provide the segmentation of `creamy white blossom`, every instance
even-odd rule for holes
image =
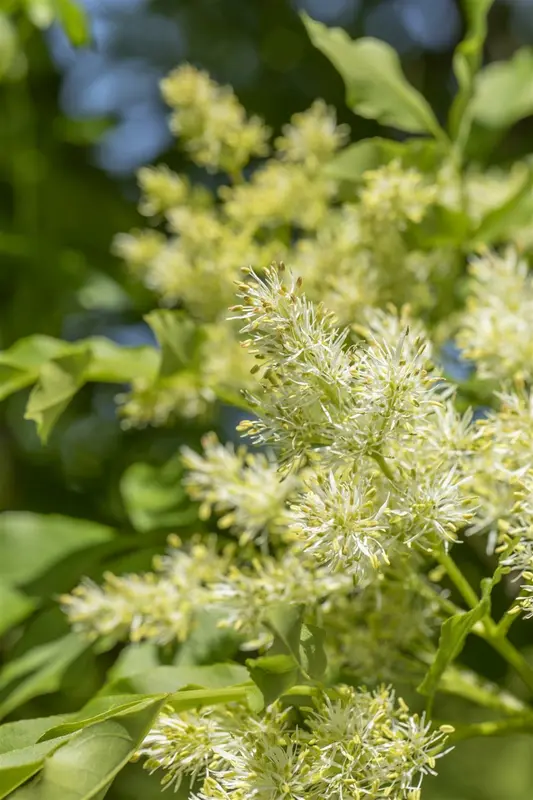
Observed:
[[[291,514],[287,502],[299,486],[299,481],[295,475],[289,475],[282,479],[274,455],[248,451],[245,447],[234,448],[231,444],[221,445],[215,434],[203,437],[203,456],[188,448],[182,448],[183,463],[189,470],[184,480],[184,484],[192,499],[200,502],[200,517],[207,520],[213,511],[219,515],[218,524],[219,528],[230,528],[238,534],[242,545],[252,540],[262,542],[271,534],[283,537],[291,520]]]
[[[162,784],[178,788],[184,777],[192,776],[200,780],[200,790],[189,795],[196,800],[236,798],[240,800],[309,800],[351,798],[419,800],[423,777],[435,774],[436,761],[445,750],[446,733],[433,729],[424,718],[410,713],[403,699],[397,699],[391,689],[383,687],[372,693],[341,685],[328,692],[318,693],[312,708],[302,708],[303,726],[295,727],[288,709],[282,711],[277,703],[268,709],[263,717],[215,710],[181,715],[166,711],[141,747],[140,754],[149,756],[145,766],[151,771],[161,768],[167,771]]]
[[[482,378],[502,380],[520,377],[528,381],[533,377],[533,283],[526,260],[513,248],[508,248],[502,255],[490,251],[473,260],[470,268],[472,279],[466,309],[457,339],[465,357],[474,361]]]

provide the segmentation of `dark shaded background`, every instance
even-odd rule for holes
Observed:
[[[5,348],[21,337],[38,332],[73,340],[90,335],[105,335],[121,343],[140,344],[152,339],[141,317],[155,305],[152,295],[131,281],[109,251],[113,234],[141,224],[134,205],[137,195],[134,173],[138,166],[160,159],[198,180],[209,180],[189,165],[173,145],[158,91],[158,79],[184,59],[209,70],[218,81],[231,83],[249,111],[262,115],[275,130],[319,96],[337,107],[340,120],[350,124],[354,141],[378,132],[375,123],[354,117],[344,106],[342,82],[331,66],[309,43],[297,13],[301,9],[330,25],[343,25],[352,36],[373,35],[388,41],[400,51],[407,77],[429,98],[440,118],[446,115],[454,89],[450,57],[464,30],[460,11],[455,0],[150,0],[84,0],[92,18],[93,40],[91,47],[75,51],[58,28],[44,35],[29,26],[23,30],[29,66],[28,78],[14,85],[0,84],[0,348]],[[113,407],[117,387],[91,385],[81,392],[61,421],[46,448],[39,443],[32,423],[22,421],[25,393],[14,396],[0,406],[0,509],[55,512],[92,519],[120,527],[127,524],[117,485],[126,466],[139,458],[160,464],[196,431],[176,426],[164,431],[122,432]],[[525,738],[505,742],[471,743],[443,763],[443,776],[426,795],[437,800],[531,800],[533,796],[532,746]],[[507,58],[518,46],[533,44],[533,3],[528,0],[499,0],[491,10],[485,61]],[[493,162],[507,162],[532,150],[533,124],[527,119],[490,154]],[[486,674],[498,680],[504,667],[481,650],[474,650],[467,656]],[[526,645],[532,636],[525,626],[517,632]],[[483,142],[472,156],[484,163]]]

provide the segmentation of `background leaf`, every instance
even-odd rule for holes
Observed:
[[[510,126],[527,116],[533,114],[533,83],[531,79],[533,68],[533,48],[522,47],[518,50],[510,60],[494,63],[486,67],[479,73],[475,82],[474,95],[472,102],[472,112],[476,121],[488,127],[505,128]]]
[[[364,117],[376,120],[382,124],[413,133],[427,133],[441,139],[443,133],[429,105],[421,94],[409,84],[403,73],[397,53],[385,42],[371,38],[363,38],[353,41],[341,28],[329,28],[302,13],[302,17],[312,43],[330,60],[341,75],[346,85],[346,101],[351,110]]]
[[[2,636],[8,629],[22,621],[34,611],[38,604],[37,602],[26,595],[9,586],[6,582],[0,580],[0,636]]]
[[[109,527],[93,522],[56,515],[45,515],[14,511],[0,514],[0,579],[13,586],[20,586],[34,579],[48,570],[51,566],[73,553],[111,541],[115,535],[114,531]]]
[[[170,693],[175,692],[187,686],[193,686],[211,688],[221,688],[241,684],[248,680],[247,670],[243,666],[236,664],[216,664],[208,666],[158,666],[152,669],[117,679],[108,684],[104,690],[104,694],[147,694]]]
[[[324,170],[325,175],[339,181],[360,181],[365,171],[377,169],[395,159],[399,159],[404,167],[413,166],[422,171],[429,171],[437,168],[442,156],[441,149],[434,140],[422,139],[412,139],[405,142],[400,142],[380,137],[375,137],[370,139],[365,139],[350,145],[342,150],[330,161],[325,165]]]
[[[5,717],[15,709],[37,696],[54,692],[58,690],[64,675],[69,666],[88,648],[88,644],[73,633],[68,635],[49,644],[35,648],[19,658],[8,663],[0,672],[0,691],[7,690],[4,698],[0,700],[0,717]]]
[[[77,46],[82,46],[89,43],[90,39],[90,31],[89,22],[86,11],[79,0],[54,0],[58,19],[66,34],[71,43]]]

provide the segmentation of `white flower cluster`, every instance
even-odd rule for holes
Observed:
[[[219,529],[230,529],[238,534],[240,543],[245,544],[252,540],[263,545],[269,536],[286,536],[291,517],[287,503],[290,496],[294,495],[299,485],[297,477],[293,474],[280,481],[278,465],[272,453],[266,454],[248,452],[243,446],[236,449],[232,445],[221,446],[215,434],[208,434],[202,440],[204,452],[201,456],[186,446],[182,450],[183,463],[189,471],[183,482],[191,498],[201,503],[199,513],[201,519],[208,519],[212,513],[222,514],[218,521]]]
[[[307,563],[292,550],[288,550],[280,557],[256,554],[250,561],[245,550],[240,557],[229,547],[217,555],[215,539],[209,546],[194,541],[187,549],[171,537],[171,547],[167,556],[154,560],[155,571],[139,575],[116,576],[108,572],[102,586],[85,580],[69,594],[61,598],[63,608],[75,630],[91,639],[106,638],[116,641],[150,641],[161,644],[184,641],[194,628],[198,612],[205,609],[214,613],[221,628],[232,628],[242,634],[244,647],[249,649],[266,644],[273,638],[264,625],[265,615],[274,603],[304,603],[317,612],[330,608],[333,597],[341,597],[352,590],[353,584],[349,575],[334,575],[326,568]]]
[[[499,381],[520,378],[530,383],[533,377],[533,282],[526,262],[515,249],[509,248],[502,254],[489,252],[473,260],[471,266],[472,281],[471,290],[457,340],[465,358],[475,361],[480,377]]]
[[[357,346],[347,346],[347,331],[338,331],[333,314],[309,302],[301,292],[301,281],[285,283],[284,271],[271,268],[262,282],[251,272],[251,281],[240,285],[242,303],[233,310],[246,322],[243,330],[251,336],[245,344],[261,362],[263,392],[251,398],[260,418],[244,422],[238,427],[256,441],[276,444],[289,466],[307,459],[317,478],[308,482],[304,498],[291,507],[297,518],[296,530],[306,549],[321,562],[356,575],[361,561],[375,565],[387,562],[387,554],[399,542],[431,548],[454,540],[456,530],[471,523],[473,502],[465,489],[468,435],[458,444],[452,433],[468,424],[454,411],[449,394],[428,372],[425,341],[404,330],[393,344],[394,324],[377,323],[388,333],[380,340],[367,331],[368,341]]]
[[[108,572],[104,577],[104,584],[100,586],[91,581],[84,581],[69,594],[61,598],[62,606],[74,630],[91,639],[107,638],[113,641],[137,641],[147,640],[162,644],[173,641],[184,641],[193,628],[196,615],[205,602],[206,586],[227,569],[229,561],[229,553],[225,556],[217,555],[213,542],[206,544],[194,540],[188,550],[180,547],[180,540],[171,536],[171,550],[165,558],[156,560],[156,571],[139,575],[116,576]]]
[[[441,249],[429,254],[412,248],[402,239],[406,225],[420,222],[440,197],[440,190],[412,167],[404,168],[398,160],[363,175],[360,191],[348,201],[340,197],[338,180],[327,175],[326,165],[347,142],[348,129],[337,124],[335,112],[321,100],[294,116],[270,146],[268,130],[258,118],[249,119],[231,89],[219,86],[205,73],[185,64],[174,71],[162,84],[163,95],[171,107],[173,125],[192,160],[210,170],[224,170],[231,180],[215,194],[164,166],[141,168],[138,177],[142,193],[139,209],[153,227],[116,236],[114,251],[166,306],[181,305],[201,323],[220,323],[232,298],[240,268],[252,264],[260,271],[273,260],[289,259],[304,278],[310,298],[325,301],[338,315],[343,324],[364,321],[371,307],[384,306],[388,301],[412,303],[416,308],[434,307],[439,299],[428,290],[428,279],[434,271],[445,274],[450,262],[449,253]],[[130,425],[163,424],[177,414],[200,411],[206,402],[195,386],[190,393],[180,385],[160,388],[160,402],[140,383],[133,386],[125,412]],[[244,179],[242,169],[253,156],[269,156],[258,163]]]
[[[213,171],[222,170],[231,173],[238,172],[249,160],[252,155],[264,155],[267,151],[267,142],[270,132],[258,117],[247,119],[243,108],[230,87],[220,87],[204,72],[186,64],[174,70],[162,82],[161,86],[164,99],[172,109],[171,125],[175,133],[182,138],[191,157],[196,163]]]
[[[314,708],[303,709],[303,722],[296,727],[289,711],[273,704],[260,719],[238,709],[208,709],[198,713],[176,714],[170,709],[162,715],[140,749],[140,755],[147,757],[145,767],[151,771],[165,769],[163,785],[178,788],[186,777],[200,784],[200,789],[189,794],[191,799],[274,800],[338,800],[345,797],[378,800],[388,797],[400,800],[419,800],[422,781],[425,775],[435,774],[435,762],[444,752],[447,730],[431,730],[423,716],[412,715],[403,700],[397,699],[391,689],[383,687],[372,693],[342,685],[315,698]]]

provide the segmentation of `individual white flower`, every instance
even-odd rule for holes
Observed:
[[[359,479],[351,473],[344,477],[330,473],[306,482],[307,491],[291,506],[296,519],[291,528],[296,532],[303,552],[309,554],[320,564],[326,565],[334,572],[341,572],[359,577],[388,563],[388,552],[392,547],[389,522],[386,513],[388,498],[378,499],[375,484],[369,475]]]
[[[232,444],[221,445],[215,434],[205,435],[202,441],[204,454],[200,455],[185,446],[182,450],[183,462],[189,471],[183,482],[192,499],[200,502],[200,518],[207,519],[213,512],[224,515],[218,519],[219,528],[230,528],[238,534],[241,545],[251,541],[265,543],[269,534],[284,536],[291,518],[287,502],[297,489],[299,482],[295,475],[286,476],[283,480],[273,454],[248,452],[244,446],[235,450]]]
[[[318,781],[311,796],[334,800],[340,797],[361,797],[377,800],[388,797],[409,800],[417,797],[424,775],[435,775],[435,761],[443,752],[446,735],[440,731],[433,731],[423,716],[411,715],[406,705],[401,699],[397,700],[391,689],[384,687],[371,693],[341,686],[336,689],[333,697],[324,694],[315,711],[306,719]]]
[[[467,482],[467,478],[458,476],[453,466],[449,471],[440,470],[437,462],[432,472],[414,470],[408,475],[403,476],[388,510],[391,525],[401,531],[402,538],[409,543],[415,543],[431,551],[440,541],[446,545],[456,541],[458,529],[467,527],[474,518],[475,498],[463,492],[461,487]]]
[[[222,762],[226,761],[233,742],[231,714],[222,709],[205,708],[199,711],[175,713],[171,707],[167,707],[159,716],[154,726],[145,738],[136,755],[145,759],[143,766],[151,774],[160,769],[164,771],[161,783],[163,788],[172,788],[175,792],[179,790],[184,779],[188,779],[192,784]]]
[[[532,461],[533,443],[533,402],[529,392],[523,389],[512,392],[497,393],[496,398],[500,404],[499,408],[478,421],[476,425],[476,445],[473,456],[470,460],[471,489],[479,498],[479,506],[474,530],[490,531],[492,536],[496,535],[500,525],[507,525],[512,521],[517,483],[533,465]]]

